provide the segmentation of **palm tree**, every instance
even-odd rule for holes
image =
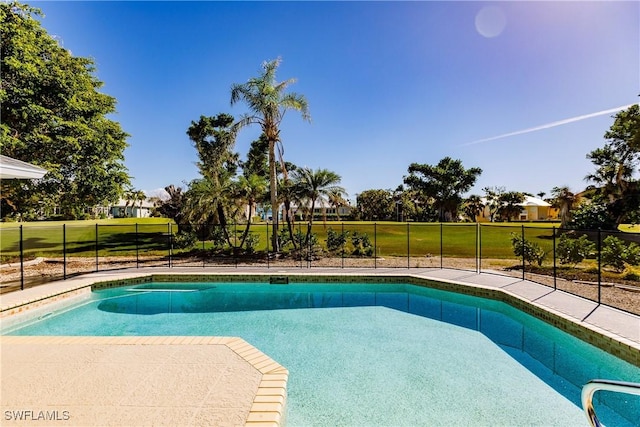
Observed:
[[[330,194],[338,192],[342,193],[346,192],[344,188],[338,185],[342,178],[334,172],[324,169],[313,170],[305,167],[297,170],[292,173],[293,177],[295,192],[303,202],[310,204],[309,211],[310,212],[307,233],[305,241],[309,240],[314,217],[314,211],[316,203],[326,201]]]
[[[476,218],[481,214],[485,207],[481,197],[477,195],[471,195],[464,201],[463,210],[464,208],[464,213],[472,222],[476,222]]]
[[[250,113],[241,118],[234,127],[238,129],[253,124],[259,124],[265,137],[268,141],[270,197],[273,212],[274,230],[278,230],[278,211],[276,157],[276,145],[280,143],[280,125],[287,110],[296,110],[301,112],[303,119],[310,120],[307,101],[305,97],[294,92],[284,93],[288,86],[296,81],[292,78],[281,82],[276,82],[276,71],[281,61],[280,58],[262,63],[263,72],[258,76],[250,79],[244,84],[233,84],[231,90],[231,105],[241,100],[245,101],[250,109]],[[274,251],[279,252],[277,234],[273,233],[272,242]]]
[[[236,184],[236,190],[235,192],[242,204],[247,203],[249,207],[249,216],[239,247],[243,247],[244,244],[249,232],[253,216],[257,202],[261,200],[267,189],[267,183],[265,178],[256,174],[252,174],[247,177],[243,176],[239,176]]]
[[[344,206],[348,206],[348,201],[343,198],[349,195],[344,192],[339,190],[334,189],[327,194],[329,204],[335,208],[337,221],[340,221],[339,209]]]
[[[578,202],[578,196],[571,192],[569,188],[565,186],[561,187],[554,187],[552,190],[552,206],[558,209],[561,222],[560,228],[565,228],[571,220],[571,211]]]

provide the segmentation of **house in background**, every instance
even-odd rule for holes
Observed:
[[[151,211],[155,205],[148,200],[141,201],[129,201],[127,205],[127,200],[121,199],[115,204],[111,205],[108,209],[108,216],[115,218],[146,218],[151,216]]]
[[[521,212],[516,216],[512,217],[511,220],[518,221],[554,221],[558,220],[558,209],[554,208],[551,204],[542,199],[531,196],[525,196],[525,199],[523,203],[519,204],[522,208]],[[475,219],[479,222],[486,222],[490,221],[490,210],[486,205],[481,214]],[[483,198],[483,202],[486,203],[486,199]]]

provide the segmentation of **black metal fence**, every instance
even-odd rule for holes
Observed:
[[[224,229],[214,224],[116,224],[6,225],[0,229],[0,254],[2,258],[2,293],[84,273],[125,268],[156,267],[182,267],[205,268],[209,266],[280,268],[305,268],[322,267],[345,268],[445,268],[487,273],[507,274],[539,283],[628,311],[640,314],[640,248],[640,234],[610,231],[569,230],[530,224],[500,223],[390,223],[340,222],[308,224],[298,222],[289,229],[285,223],[278,230],[279,252],[274,251],[272,240],[274,230],[272,224],[233,224]]]

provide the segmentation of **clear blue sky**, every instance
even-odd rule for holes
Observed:
[[[118,99],[117,114],[113,116],[131,136],[125,154],[134,187],[148,192],[172,184],[180,186],[197,177],[196,152],[185,133],[192,120],[226,111],[236,116],[248,112],[243,104],[230,107],[230,87],[258,74],[262,61],[282,57],[278,80],[298,78],[291,89],[307,96],[313,123],[304,122],[297,113],[288,113],[281,128],[286,160],[301,166],[329,169],[340,174],[351,199],[365,189],[398,187],[412,162],[434,164],[447,155],[462,160],[464,166],[484,169],[471,193],[481,194],[484,186],[503,186],[512,191],[549,194],[552,187],[566,185],[576,192],[585,188],[584,176],[595,170],[585,154],[604,145],[603,135],[613,122],[612,113],[594,114],[638,102],[640,91],[640,2],[483,2],[432,1],[426,2],[30,2],[44,11],[43,26],[76,56],[93,57],[106,93]],[[258,127],[240,132],[236,148],[244,159],[251,141],[259,135]],[[561,126],[545,126],[574,117]]]

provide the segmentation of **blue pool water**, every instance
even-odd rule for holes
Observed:
[[[580,389],[587,381],[597,378],[640,382],[640,369],[500,302],[403,284],[301,284],[279,285],[237,283],[211,284],[162,283],[141,285],[93,292],[89,301],[5,332],[17,335],[213,335],[242,337],[289,369],[287,424],[292,426],[439,425],[492,425],[585,426],[587,421],[580,407]],[[640,397],[599,391],[595,407],[601,420],[608,426],[632,426],[640,424]]]

